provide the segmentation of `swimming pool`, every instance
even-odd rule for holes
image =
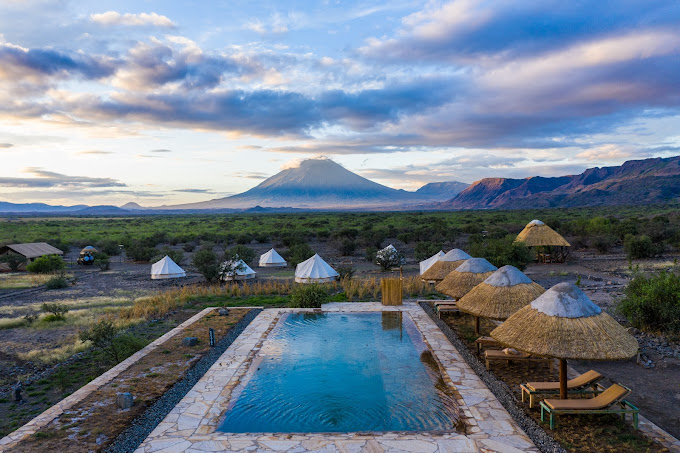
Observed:
[[[265,432],[284,433],[395,431],[454,431],[458,421],[458,410],[453,396],[441,377],[437,363],[409,315],[401,312],[374,312],[370,313],[285,313],[278,321],[238,387],[234,389],[227,411],[218,431],[233,433]]]

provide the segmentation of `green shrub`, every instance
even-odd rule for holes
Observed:
[[[440,243],[428,241],[421,241],[416,244],[414,249],[415,257],[419,262],[430,257],[442,250],[443,245]]]
[[[485,258],[495,266],[500,267],[506,265],[511,265],[523,271],[532,260],[532,256],[530,250],[522,242],[514,242],[515,236],[509,235],[500,239],[488,239],[470,244],[470,253],[472,256]]]
[[[625,290],[626,297],[619,305],[619,310],[629,321],[634,327],[645,330],[662,332],[676,335],[680,333],[680,273],[671,271],[664,271],[654,276],[636,275]]]
[[[652,258],[662,253],[663,249],[663,244],[653,242],[651,238],[645,235],[637,236],[631,234],[627,234],[624,240],[624,249],[629,259],[635,259]]]
[[[373,247],[367,247],[365,253],[364,257],[367,261],[372,263],[376,256],[377,250],[378,252],[377,248]]]
[[[118,363],[142,348],[146,345],[145,340],[128,333],[117,335],[117,329],[109,319],[101,319],[98,323],[93,325],[88,329],[80,333],[80,339],[83,341],[91,341],[95,347],[101,350],[116,363]]]
[[[209,248],[202,248],[202,249],[194,253],[192,260],[193,265],[204,277],[210,283],[218,281],[221,269],[220,268],[221,263],[216,253]]]
[[[68,287],[69,283],[67,279],[64,275],[59,275],[49,279],[45,284],[46,288],[50,290],[56,289],[60,289]]]
[[[95,254],[94,255],[94,259],[93,264],[98,267],[103,271],[109,270],[110,264],[110,259],[109,255],[103,252],[99,252]]]
[[[291,301],[289,306],[295,308],[320,308],[322,304],[328,300],[328,293],[324,288],[316,284],[312,284],[308,285],[304,284],[302,285],[297,285],[294,289],[291,295]]]
[[[340,252],[342,256],[349,256],[353,255],[357,247],[357,242],[353,239],[344,239],[341,243],[339,249]]]
[[[336,269],[339,275],[339,279],[350,278],[354,275],[355,271],[351,266],[341,266]]]
[[[603,254],[608,252],[616,243],[616,238],[612,236],[604,235],[599,235],[601,236],[596,236],[592,239],[591,244],[598,252]]]
[[[296,243],[298,244],[293,244],[287,252],[284,252],[284,257],[289,264],[294,267],[298,264],[312,257],[315,253],[313,249],[306,243]]]
[[[235,260],[237,257],[242,260],[246,263],[252,263],[256,256],[255,250],[246,246],[242,244],[239,244],[225,251],[225,256],[226,260]]]
[[[120,247],[118,241],[108,239],[98,242],[97,247],[99,251],[106,254],[110,256],[116,256],[120,254]]]
[[[67,306],[63,304],[57,303],[43,303],[41,307],[41,311],[52,314],[55,320],[59,320],[64,319],[66,314],[69,310]]]
[[[133,261],[144,262],[149,262],[156,253],[155,247],[147,245],[143,241],[133,241],[125,250],[127,258]]]
[[[184,258],[184,253],[180,250],[175,250],[167,246],[163,246],[158,252],[155,257],[151,259],[152,262],[156,262],[167,256],[176,263],[180,265]]]
[[[63,260],[60,256],[52,255],[48,256],[44,256],[36,258],[35,260],[27,265],[27,271],[34,273],[46,274],[56,272],[65,269],[66,266]]]

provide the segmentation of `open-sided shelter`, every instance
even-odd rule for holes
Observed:
[[[472,258],[471,256],[462,250],[454,248],[442,256],[437,262],[433,263],[427,271],[421,275],[422,280],[430,282],[437,282],[441,281],[451,272],[457,268],[466,260]]]
[[[542,286],[534,282],[517,268],[507,264],[497,270],[481,283],[472,289],[458,301],[456,305],[459,310],[475,316],[476,320],[476,333],[479,333],[479,317],[504,320],[545,292]]]
[[[12,244],[0,247],[0,256],[10,254],[18,255],[25,258],[26,262],[19,267],[20,270],[25,270],[27,264],[42,256],[59,255],[64,255],[63,251],[43,242],[35,243]],[[4,263],[0,263],[0,271],[9,271],[10,269],[8,265]]]
[[[336,280],[340,275],[317,254],[314,255],[314,256],[298,264],[295,273],[295,282],[307,284],[308,283],[323,283]]]
[[[570,245],[562,236],[540,220],[533,220],[526,225],[526,227],[517,235],[516,242],[522,242],[528,247],[534,249],[538,261],[543,262],[564,262],[567,256]]]
[[[440,250],[439,252],[432,256],[424,260],[419,262],[420,270],[420,275],[422,275],[435,263],[443,256],[446,254],[444,252]]]
[[[166,256],[151,266],[151,279],[168,279],[186,277],[185,271],[178,265],[168,256]]]
[[[566,363],[567,359],[584,360],[621,360],[633,357],[638,352],[638,342],[619,323],[590,300],[584,292],[572,283],[565,282],[555,285],[529,304],[519,310],[498,327],[491,332],[491,336],[502,344],[530,354],[558,358],[560,362],[560,399],[567,399],[567,380]]]
[[[483,258],[469,258],[457,268],[446,276],[436,287],[437,290],[457,300],[461,298],[473,288],[490,276],[497,268]]]
[[[284,267],[288,264],[279,253],[273,248],[268,251],[260,256],[259,263],[259,267]]]

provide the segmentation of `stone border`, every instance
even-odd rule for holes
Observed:
[[[203,376],[250,323],[263,309],[251,309],[243,318],[230,329],[226,336],[219,340],[193,367],[189,369],[186,376],[181,380],[177,382],[167,391],[151,406],[135,419],[128,428],[117,436],[114,440],[104,451],[113,453],[134,451],[155,428]]]
[[[158,338],[120,363],[99,376],[43,412],[13,432],[0,439],[0,450],[11,448],[27,437],[33,434],[95,391],[112,380],[117,376],[150,352],[154,350],[188,326],[199,320],[209,313],[220,307],[208,307]],[[237,307],[241,308],[255,308],[253,307]]]
[[[290,312],[321,311],[300,309],[266,309],[254,320],[203,377],[152,432],[136,451],[141,453],[190,451],[194,453],[212,451],[242,451],[246,450],[303,452],[307,451],[378,452],[464,452],[493,451],[511,453],[539,451],[497,399],[461,357],[447,338],[423,309],[412,301],[404,305],[385,307],[378,303],[338,303],[323,305],[322,312],[353,312],[404,311],[412,318],[451,385],[460,395],[460,411],[467,425],[467,435],[453,431],[444,433],[415,432],[305,433],[300,434],[278,433],[223,433],[216,430],[227,407],[233,390],[239,385],[240,378],[257,356],[268,349],[267,337],[281,313]]]

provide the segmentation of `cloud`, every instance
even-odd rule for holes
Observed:
[[[179,189],[173,190],[173,192],[188,193],[213,194],[217,193],[208,189],[187,188],[185,189]]]
[[[152,150],[149,152],[156,153],[171,153],[172,151],[168,149],[154,149],[156,150]]]
[[[0,186],[5,187],[30,188],[60,188],[83,189],[94,188],[117,187],[126,187],[126,184],[111,178],[99,178],[83,176],[71,176],[49,171],[36,167],[31,167],[24,170],[24,172],[36,176],[31,178],[11,177],[0,177]]]
[[[270,174],[261,172],[236,172],[229,175],[238,178],[250,179],[261,180],[265,179],[271,176]]]
[[[11,143],[0,143],[0,149],[8,149],[13,147],[15,145]]]
[[[90,20],[96,24],[108,26],[116,25],[131,26],[150,26],[172,28],[176,26],[174,22],[167,17],[156,13],[155,12],[135,14],[129,13],[121,14],[115,11],[107,11],[107,12],[90,15]]]
[[[115,153],[111,151],[93,150],[88,150],[84,151],[81,151],[76,154],[83,155],[108,155],[113,154]]]

